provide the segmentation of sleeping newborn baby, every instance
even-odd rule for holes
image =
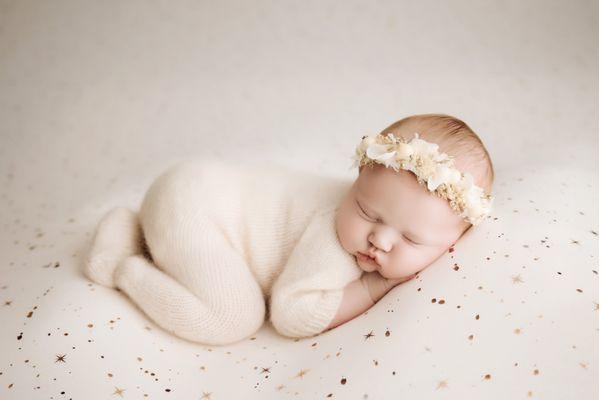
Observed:
[[[359,167],[359,175],[354,181],[322,176],[311,173],[256,165],[239,167],[215,160],[191,160],[174,165],[156,178],[144,196],[139,213],[120,206],[112,209],[99,221],[84,268],[85,276],[98,283],[122,291],[162,328],[182,338],[203,344],[222,345],[239,341],[255,333],[268,318],[279,334],[294,338],[314,336],[352,319],[372,306],[397,284],[409,280],[440,257],[471,227],[481,222],[491,212],[493,168],[488,152],[476,134],[462,120],[443,114],[423,114],[405,118],[391,125],[374,137],[364,136],[355,151],[353,167]]]

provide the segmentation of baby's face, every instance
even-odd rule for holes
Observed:
[[[343,200],[336,214],[336,229],[340,242],[345,250],[354,255],[359,266],[366,272],[377,271],[385,278],[394,279],[407,277],[425,268],[438,258],[459,239],[468,224],[452,210],[447,200],[438,197],[424,187],[419,185],[414,174],[405,170],[396,171],[379,164],[364,166],[360,174]],[[361,253],[373,256],[376,260],[365,260],[357,256]]]

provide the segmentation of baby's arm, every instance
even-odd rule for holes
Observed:
[[[397,279],[384,279],[377,271],[365,273],[358,279],[349,283],[344,289],[341,304],[335,316],[326,329],[327,331],[352,319],[366,311],[382,298],[386,293],[399,283],[404,282],[411,279],[415,274],[405,278]]]
[[[337,238],[334,224],[335,210],[331,209],[314,215],[289,257],[283,270],[272,286],[270,300],[270,320],[274,328],[281,334],[291,337],[308,337],[322,332],[330,323],[339,308],[346,286],[351,282],[358,280],[363,272],[357,265],[353,256],[343,249]]]

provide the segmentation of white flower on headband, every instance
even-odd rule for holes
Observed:
[[[395,164],[393,157],[396,153],[395,151],[388,151],[388,146],[374,143],[368,147],[366,151],[366,155],[370,158],[381,162],[388,167],[391,163]]]
[[[463,174],[453,166],[453,158],[446,154],[438,151],[438,145],[419,138],[418,132],[408,143],[403,137],[397,138],[390,133],[385,136],[379,134],[374,137],[363,136],[361,142],[356,148],[355,154],[352,158],[354,162],[351,168],[375,162],[397,171],[403,169],[413,172],[421,184],[425,183],[428,190],[449,201],[453,210],[474,225],[480,223],[484,217],[490,213],[494,197],[485,194],[483,189],[475,185],[472,175],[468,173]]]

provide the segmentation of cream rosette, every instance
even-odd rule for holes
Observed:
[[[452,209],[460,216],[473,225],[479,224],[492,210],[493,197],[484,193],[483,189],[475,185],[472,175],[468,173],[462,173],[454,167],[453,157],[438,151],[438,145],[421,139],[418,133],[408,142],[401,137],[397,138],[390,132],[386,136],[379,134],[374,137],[364,136],[354,152],[352,168],[376,162],[396,171],[403,169],[413,172],[416,176],[419,183],[438,196],[448,200]]]

